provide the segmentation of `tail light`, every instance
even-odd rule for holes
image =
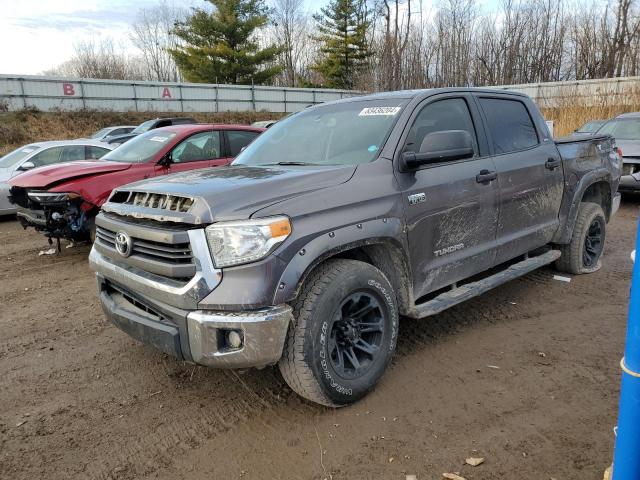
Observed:
[[[623,153],[620,147],[615,147],[615,150],[618,155],[622,158],[623,157]]]

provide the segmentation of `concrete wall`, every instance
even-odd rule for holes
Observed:
[[[296,112],[310,105],[352,96],[360,93],[343,90],[291,88],[183,83],[77,79],[37,76],[0,75],[0,103],[4,103],[11,111],[33,106],[43,111],[84,109],[127,111],[191,112],[248,111]],[[518,91],[529,95],[542,107],[562,106],[566,97],[585,105],[612,104],[623,104],[630,101],[631,94],[640,95],[640,76],[623,78],[499,86],[493,88]]]
[[[0,75],[0,99],[11,111],[34,106],[42,111],[87,109],[121,111],[195,112],[250,111],[295,112],[313,104],[349,97],[357,93],[342,90],[287,88],[255,86],[221,85],[184,83],[78,79],[37,76]]]
[[[527,94],[535,100],[540,108],[551,108],[567,105],[564,99],[571,98],[571,104],[578,104],[587,106],[602,105],[622,105],[630,103],[640,97],[640,77],[623,77],[608,79],[556,82],[502,86],[493,87],[498,89],[511,90]]]

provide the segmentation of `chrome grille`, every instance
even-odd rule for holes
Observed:
[[[117,191],[109,200],[110,203],[118,203],[147,208],[164,210],[185,213],[189,211],[194,202],[193,198],[166,194],[143,192]]]
[[[121,260],[153,273],[174,278],[191,278],[195,273],[195,263],[189,243],[166,243],[138,238],[131,234],[132,247],[130,256]],[[96,226],[96,243],[109,249],[111,256],[116,260],[120,257],[115,247],[116,232],[101,226]]]

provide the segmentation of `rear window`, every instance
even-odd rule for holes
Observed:
[[[615,119],[608,122],[597,131],[598,134],[607,134],[611,135],[617,139],[624,140],[640,140],[640,118],[628,118],[626,119]]]
[[[527,109],[523,103],[517,100],[490,98],[481,98],[480,103],[485,113],[493,144],[494,154],[502,154],[527,149],[537,145],[539,141],[535,127]]]
[[[259,133],[247,131],[228,131],[226,132],[228,140],[230,152],[230,156],[235,157],[241,152],[243,148],[250,144],[259,134]]]

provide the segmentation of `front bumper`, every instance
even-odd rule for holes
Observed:
[[[284,305],[252,311],[238,312],[220,312],[200,310],[188,311],[177,309],[157,301],[132,293],[98,274],[101,304],[107,318],[116,326],[134,338],[180,359],[206,366],[218,368],[237,368],[260,367],[276,363],[281,357],[288,326],[292,319],[291,307]],[[240,348],[232,348],[226,340],[230,331],[236,331],[242,340]]]
[[[635,174],[625,175],[624,174],[621,178],[618,189],[619,191],[628,192],[636,191],[640,191],[640,173]]]
[[[20,221],[25,227],[46,228],[47,224],[46,218],[45,214],[43,210],[33,210],[21,207],[17,207],[17,216]]]
[[[7,183],[0,182],[0,216],[13,214],[17,212],[17,207],[9,202],[9,187]]]

